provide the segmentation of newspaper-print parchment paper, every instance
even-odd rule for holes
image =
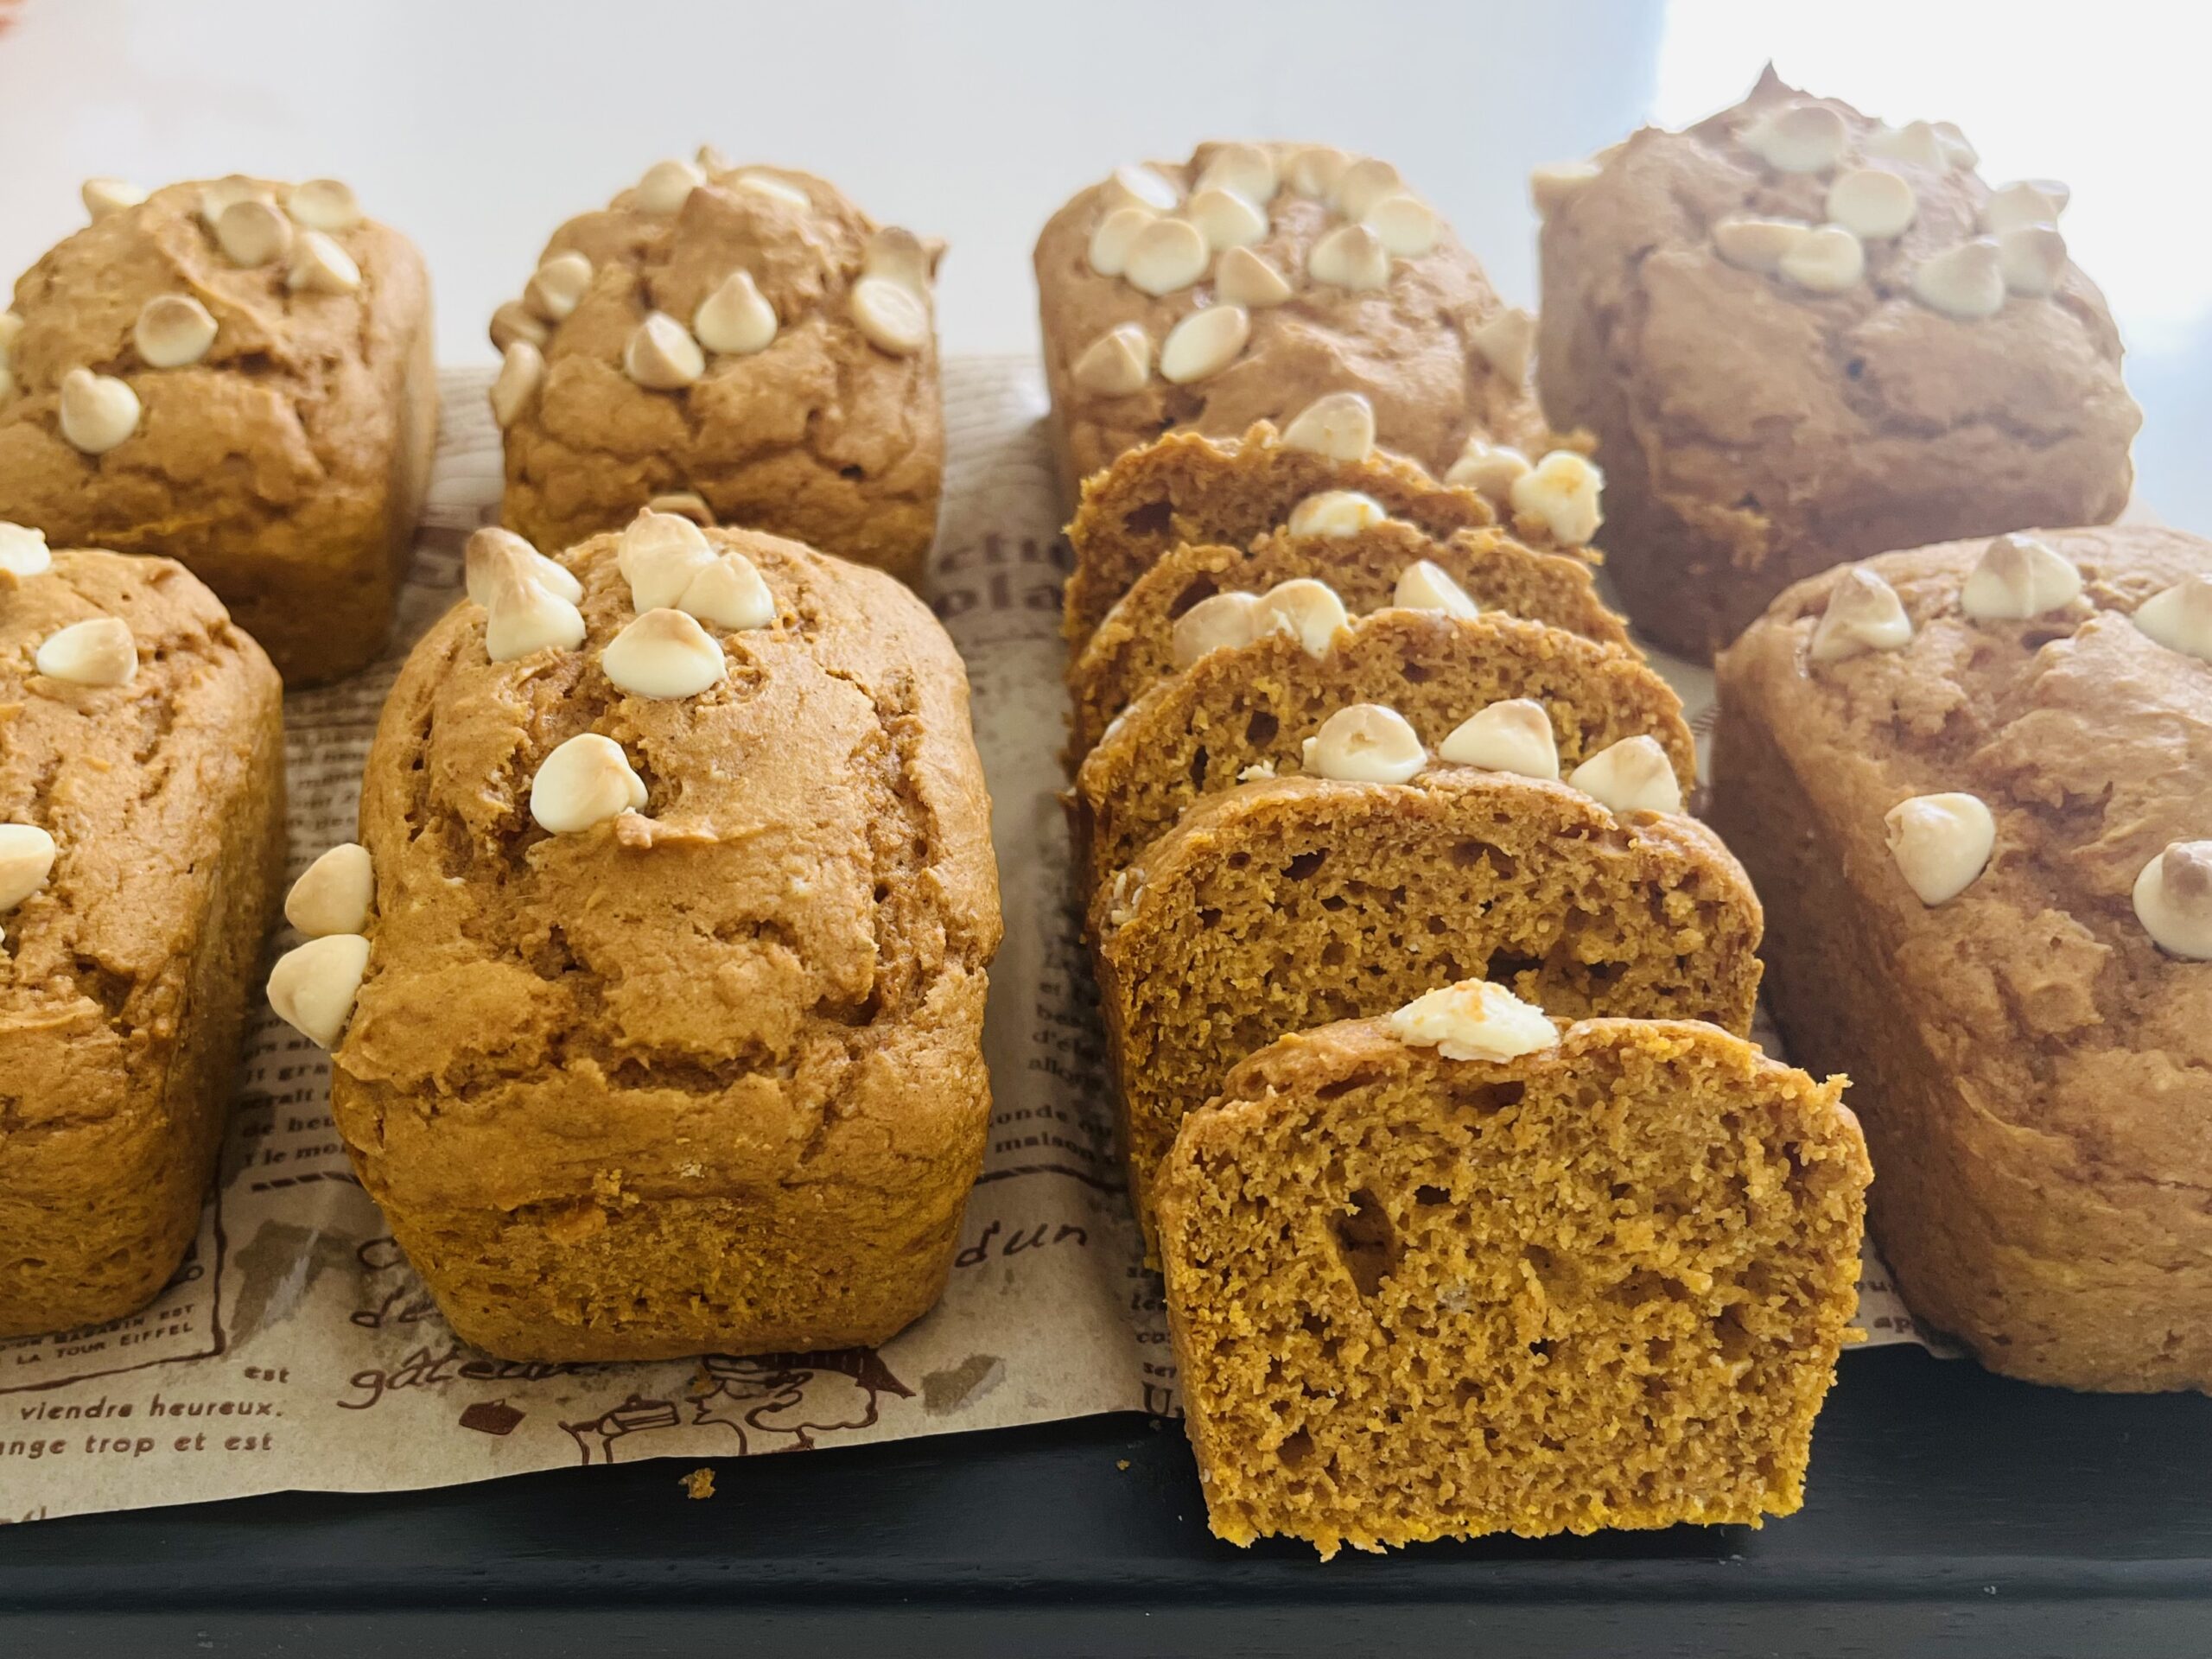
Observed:
[[[60,1336],[0,1342],[0,1522],[207,1500],[289,1489],[382,1491],[462,1483],[543,1468],[667,1457],[723,1457],[1017,1425],[1117,1410],[1175,1411],[1174,1374],[1155,1277],[1146,1273],[1117,1160],[1095,1000],[1070,908],[1058,753],[1063,734],[1058,594],[1066,568],[1037,365],[1011,357],[947,365],[948,472],[931,598],[969,664],[1006,908],[1007,939],[994,969],[985,1037],[995,1096],[994,1124],[944,1301],[880,1350],[588,1366],[499,1362],[453,1337],[352,1173],[328,1110],[327,1058],[262,1007],[253,1021],[218,1186],[190,1255],[161,1298],[130,1319]],[[496,516],[501,465],[481,371],[448,372],[434,481],[392,652],[357,679],[286,698],[291,874],[355,829],[358,779],[380,706],[406,647],[460,594],[464,537]],[[1872,1258],[1862,1282],[1860,1321],[1872,1343],[1920,1339]],[[1709,676],[1664,664],[1699,716],[1711,703]],[[280,931],[268,955],[299,942]]]

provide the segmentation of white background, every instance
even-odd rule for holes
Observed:
[[[1528,168],[1601,147],[1648,119],[1678,125],[1737,99],[1770,56],[1788,79],[1892,119],[1950,118],[1966,127],[1992,180],[2055,175],[2075,187],[2065,228],[2077,258],[2107,289],[2132,350],[2128,378],[2149,417],[2138,452],[2144,499],[2176,524],[2211,531],[2212,146],[2203,80],[2212,29],[2195,3],[1758,3],[1757,0],[1516,0],[1453,4],[1442,0],[1121,0],[1078,7],[1039,0],[0,0],[0,282],[81,221],[79,181],[102,173],[150,184],[233,171],[349,179],[372,213],[416,238],[433,270],[445,362],[490,361],[482,321],[518,289],[553,226],[629,182],[652,160],[712,141],[734,158],[798,164],[836,180],[876,217],[948,238],[939,323],[949,352],[1030,352],[1035,342],[1029,245],[1056,204],[1120,159],[1183,156],[1203,137],[1271,137],[1325,141],[1395,160],[1520,302],[1536,298]]]

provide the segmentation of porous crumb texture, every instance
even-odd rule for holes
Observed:
[[[152,1299],[176,1269],[196,1231],[235,1083],[245,1008],[282,879],[284,852],[281,684],[266,657],[181,564],[102,551],[60,550],[48,572],[22,579],[0,572],[0,822],[33,823],[54,837],[57,857],[45,886],[0,918],[0,1338],[61,1330],[120,1318]],[[39,643],[59,628],[101,616],[122,619],[137,642],[138,671],[127,686],[88,688],[38,675],[31,660]]]
[[[1073,706],[1069,758],[1079,765],[1116,715],[1157,681],[1175,671],[1172,635],[1176,620],[1204,600],[1223,592],[1262,592],[1282,582],[1309,577],[1326,582],[1355,615],[1390,606],[1398,578],[1423,559],[1444,569],[1481,608],[1544,622],[1593,640],[1633,650],[1623,623],[1599,599],[1586,559],[1529,549],[1497,530],[1466,531],[1438,541],[1408,523],[1387,519],[1347,537],[1292,537],[1287,530],[1269,531],[1242,548],[1206,543],[1180,544],[1162,554],[1116,601],[1071,664],[1066,676]]]
[[[1048,221],[1033,251],[1046,374],[1053,406],[1052,430],[1065,486],[1072,496],[1076,484],[1124,452],[1173,429],[1233,437],[1259,419],[1282,424],[1325,392],[1359,391],[1373,404],[1380,442],[1441,473],[1476,434],[1536,451],[1548,439],[1527,376],[1501,372],[1475,344],[1475,333],[1506,309],[1476,258],[1441,225],[1434,247],[1414,257],[1392,257],[1384,286],[1361,291],[1312,278],[1307,264],[1316,240],[1350,220],[1325,202],[1282,188],[1263,208],[1268,228],[1248,250],[1284,276],[1291,291],[1283,303],[1250,308],[1250,338],[1232,363],[1198,382],[1173,385],[1155,371],[1136,391],[1109,395],[1084,388],[1073,376],[1074,363],[1101,335],[1122,324],[1141,327],[1156,353],[1177,321],[1219,301],[1215,260],[1195,282],[1155,298],[1122,276],[1098,274],[1088,257],[1093,230],[1124,199],[1110,181],[1083,189]],[[1151,165],[1185,199],[1220,145],[1204,143],[1186,162]],[[1282,167],[1296,145],[1259,145]]]
[[[1754,1524],[1801,1507],[1812,1428],[1853,1309],[1868,1160],[1837,1077],[1819,1084],[1709,1024],[1599,1019],[1568,1027],[1559,1047],[1506,1062],[1456,1061],[1401,1044],[1375,1020],[1287,1036],[1236,1068],[1217,1102],[1185,1121],[1162,1177],[1160,1212],[1168,1308],[1186,1414],[1213,1531],[1240,1546],[1268,1534],[1305,1538],[1323,1554],[1503,1531],[1531,1535],[1698,1522]]]
[[[1408,785],[1349,784],[1304,778],[1249,784],[1200,803],[1093,899],[1090,918],[1135,1198],[1152,1240],[1152,1182],[1183,1118],[1217,1093],[1231,1065],[1285,1033],[1338,1020],[1382,1014],[1432,988],[1468,979],[1491,979],[1554,1014],[1701,1019],[1747,1033],[1758,981],[1759,904],[1719,839],[1689,818],[1644,812],[1618,819],[1592,798],[1561,785],[1448,767]]]
[[[489,663],[481,608],[457,606],[413,652],[385,709],[365,772],[361,826],[378,883],[369,969],[334,1068],[334,1108],[359,1173],[458,1332],[505,1357],[583,1360],[835,1347],[884,1340],[932,1303],[944,1285],[962,1205],[979,1166],[989,1097],[980,1041],[988,963],[1001,931],[985,798],[960,659],[927,609],[892,579],[760,533],[709,530],[709,539],[757,564],[779,607],[772,627],[721,634],[728,677],[699,696],[659,701],[621,694],[599,668],[599,651],[632,616],[611,535],[563,556],[585,588],[583,646]],[[554,747],[586,730],[617,741],[649,791],[646,808],[580,833],[548,836],[527,815],[530,781]]]
[[[1550,714],[1563,775],[1589,755],[1631,735],[1651,735],[1669,754],[1686,798],[1695,785],[1695,747],[1674,690],[1637,657],[1543,625],[1496,613],[1469,619],[1393,607],[1352,620],[1318,658],[1292,635],[1276,632],[1243,647],[1217,649],[1147,692],[1088,756],[1069,798],[1075,866],[1090,890],[1136,858],[1196,801],[1236,786],[1253,766],[1279,777],[1302,772],[1301,747],[1333,713],[1357,702],[1382,703],[1403,715],[1433,753],[1459,723],[1495,701],[1532,697]]]
[[[1959,590],[1986,543],[1942,544],[1866,561],[1898,592],[1916,632],[1904,648],[1808,667],[1806,645],[1837,575],[1797,583],[1720,659],[1713,817],[1769,900],[1772,1006],[1795,1058],[1850,1073],[1878,1168],[1872,1212],[1878,1241],[1916,1315],[1965,1339],[1990,1369],[2042,1382],[2113,1391],[2212,1388],[2212,964],[2163,954],[2133,912],[2137,874],[2171,841],[2204,838],[2212,822],[2212,665],[2162,647],[2133,626],[2128,613],[2184,575],[2212,569],[2212,542],[2158,528],[2037,531],[2084,575],[2083,594],[2062,609],[2022,622],[1975,622],[1960,613]],[[1994,817],[1995,849],[1986,870],[1955,899],[1929,909],[1906,886],[1885,844],[1884,814],[1910,795],[1972,792]]]
[[[1713,225],[1746,213],[1823,223],[1831,174],[1784,174],[1768,168],[1732,135],[1776,105],[1810,100],[1841,117],[1859,156],[1874,123],[1837,99],[1808,100],[1769,75],[1745,102],[1681,133],[1642,130],[1608,156],[1599,176],[1554,210],[1542,227],[1538,382],[1551,419],[1594,432],[1605,474],[1605,543],[1614,581],[1640,631],[1669,650],[1705,658],[1725,645],[1790,582],[1843,560],[1979,532],[2108,521],[2125,505],[2133,480],[2128,448],[2141,417],[2120,381],[2121,342],[2099,290],[2070,264],[2050,298],[2012,296],[1993,317],[1960,321],[1915,299],[1909,283],[1923,262],[1976,235],[1991,190],[1974,172],[1884,156],[1870,163],[1905,177],[1917,200],[1916,218],[1900,237],[1866,241],[1865,279],[1830,295],[1727,264],[1713,248]]]
[[[505,523],[550,554],[624,523],[657,496],[690,492],[702,497],[720,523],[768,531],[918,582],[934,533],[944,461],[939,362],[933,332],[918,353],[898,357],[871,346],[851,317],[850,297],[874,223],[830,182],[800,171],[750,166],[712,170],[672,216],[645,213],[626,190],[607,208],[580,214],[556,230],[540,258],[575,251],[591,260],[593,280],[572,314],[551,327],[543,387],[505,431]],[[753,354],[711,353],[697,382],[676,392],[645,389],[624,373],[624,346],[649,311],[658,309],[689,327],[702,302],[738,270],[748,271],[779,321],[774,340]],[[753,175],[804,194],[807,207],[737,181]]]
[[[24,323],[8,355],[16,391],[0,399],[0,519],[41,528],[54,546],[86,545],[175,557],[207,584],[292,685],[316,684],[354,672],[377,657],[388,636],[429,474],[437,409],[429,282],[419,252],[399,233],[369,220],[328,234],[359,266],[360,283],[353,293],[290,292],[284,259],[243,269],[225,257],[200,215],[200,182],[157,189],[143,203],[105,215],[56,245],[16,282],[12,306]],[[137,431],[102,455],[84,454],[59,431],[59,385],[77,367],[125,379],[143,406]],[[149,300],[174,294],[197,299],[219,324],[214,341],[197,364],[150,368],[133,345],[134,324]],[[286,186],[258,181],[279,201]]]
[[[1264,423],[1226,442],[1191,434],[1174,434],[1116,457],[1109,467],[1084,480],[1079,505],[1067,531],[1075,562],[1065,588],[1064,632],[1075,657],[1117,601],[1165,555],[1183,543],[1247,546],[1262,534],[1287,524],[1293,509],[1309,496],[1340,489],[1366,493],[1394,518],[1410,524],[1433,539],[1493,524],[1496,516],[1482,497],[1471,489],[1444,486],[1411,461],[1378,451],[1349,462],[1281,444],[1274,428]]]

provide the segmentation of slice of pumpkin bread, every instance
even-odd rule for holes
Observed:
[[[1265,1534],[1304,1537],[1323,1554],[1497,1532],[1532,1535],[1693,1522],[1757,1524],[1801,1507],[1811,1433],[1853,1313],[1869,1160],[1838,1077],[1819,1084],[1709,1024],[1600,1018],[1560,1027],[1497,986],[1473,983],[1430,993],[1394,1015],[1287,1035],[1236,1067],[1217,1099],[1185,1121],[1162,1173],[1159,1202],[1167,1305],[1186,1412],[1214,1533],[1242,1546]]]
[[[1152,1241],[1151,1184],[1184,1116],[1211,1098],[1235,1063],[1285,1033],[1338,1020],[1384,1014],[1427,990],[1469,978],[1491,979],[1566,1018],[1606,1014],[1704,1020],[1746,1033],[1759,978],[1760,906],[1737,862],[1706,826],[1675,813],[1612,810],[1565,784],[1450,766],[1405,784],[1348,783],[1307,776],[1246,785],[1201,802],[1095,896],[1090,918],[1135,1207]]]

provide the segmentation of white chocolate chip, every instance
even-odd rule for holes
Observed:
[[[1534,470],[1526,455],[1514,447],[1493,443],[1479,435],[1471,435],[1445,476],[1446,484],[1474,489],[1496,504],[1509,505],[1513,485]]]
[[[26,823],[0,823],[0,912],[12,910],[45,886],[56,856],[56,844],[48,831]]]
[[[1558,1046],[1558,1029],[1541,1008],[1522,1000],[1503,986],[1480,980],[1469,980],[1427,992],[1388,1016],[1386,1024],[1391,1034],[1408,1047],[1434,1047],[1443,1058],[1454,1060],[1503,1062]]]
[[[362,276],[356,261],[326,232],[310,230],[300,233],[288,273],[287,284],[291,291],[337,295],[358,290]]]
[[[626,693],[653,699],[679,699],[693,696],[720,683],[728,673],[722,648],[692,616],[679,609],[660,608],[645,612],[623,628],[601,652],[601,666],[609,680]]]
[[[97,455],[108,452],[129,438],[137,429],[143,411],[139,398],[129,385],[118,378],[98,374],[81,367],[70,370],[60,383],[58,422],[64,439],[84,454]]]
[[[1124,164],[1116,168],[1107,182],[1107,195],[1117,205],[1131,205],[1144,207],[1160,214],[1171,212],[1180,203],[1179,187],[1152,168],[1136,164]]]
[[[1281,441],[1286,446],[1344,461],[1363,460],[1375,447],[1376,424],[1371,402],[1363,394],[1349,391],[1325,394],[1293,419],[1282,433]]]
[[[312,939],[286,953],[273,965],[266,989],[271,1010],[320,1047],[335,1048],[354,1009],[371,952],[368,939],[355,934],[337,934]]]
[[[550,592],[573,604],[582,601],[583,588],[578,578],[564,566],[536,550],[524,537],[499,526],[483,526],[471,533],[465,546],[465,585],[467,600],[487,607],[503,570],[512,569],[537,582]]]
[[[52,558],[43,531],[0,520],[0,571],[22,580],[47,572],[51,568]]]
[[[1926,907],[1942,906],[1964,891],[1985,869],[1993,848],[1995,824],[1988,807],[1971,793],[1947,792],[1913,797],[1893,806],[1885,816],[1887,844],[1901,875]]]
[[[1555,781],[1560,777],[1556,741],[1550,718],[1542,705],[1531,698],[1516,698],[1491,703],[1456,728],[1439,747],[1440,758],[1449,762]]]
[[[365,847],[351,842],[333,845],[314,861],[290,889],[284,904],[284,916],[291,925],[311,938],[365,932],[374,894],[373,860]]]
[[[37,649],[34,662],[39,673],[50,678],[85,686],[108,687],[127,684],[135,677],[137,664],[135,641],[126,623],[113,616],[101,616],[69,625],[48,636]]]
[[[1912,187],[1902,175],[1883,168],[1857,168],[1839,174],[1827,193],[1826,207],[1828,219],[1864,239],[1891,239],[1903,233],[1916,217],[1917,203]]]
[[[1828,224],[1815,228],[1782,257],[1777,268],[1778,274],[1801,287],[1817,293],[1841,292],[1856,286],[1864,276],[1866,263],[1864,246],[1853,232],[1840,225]]]
[[[1711,230],[1715,248],[1724,261],[1740,269],[1767,275],[1778,273],[1783,259],[1812,234],[1813,226],[1800,220],[1751,216],[1732,216],[1715,222]]]
[[[674,215],[682,208],[693,190],[706,181],[703,170],[694,163],[677,159],[668,159],[655,162],[643,174],[632,194],[632,206],[640,212],[657,216]]]
[[[1426,558],[1408,565],[1400,575],[1394,587],[1392,603],[1398,607],[1438,612],[1454,617],[1470,619],[1479,616],[1481,608],[1463,587],[1442,567]]]
[[[537,347],[520,339],[509,346],[503,356],[501,366],[489,391],[489,402],[498,427],[505,431],[541,390],[547,372],[543,356]]]
[[[1417,196],[1401,191],[1395,195],[1386,196],[1359,216],[1359,221],[1382,239],[1382,245],[1402,259],[1416,259],[1435,246],[1442,230],[1434,208]]]
[[[550,340],[550,329],[543,321],[532,315],[518,301],[505,302],[494,310],[489,327],[490,337],[496,349],[504,352],[518,340],[543,349]]]
[[[1971,170],[1979,163],[1979,153],[1955,123],[1939,121],[1931,124],[1943,151],[1946,163],[1955,170]]]
[[[572,650],[582,645],[586,635],[586,625],[577,605],[553,592],[518,563],[508,565],[493,576],[486,606],[486,643],[487,658],[494,664],[520,660],[542,650]]]
[[[1563,546],[1586,546],[1603,522],[1600,502],[1604,478],[1599,469],[1586,457],[1572,451],[1556,449],[1542,457],[1528,474],[1515,480],[1510,489],[1510,502],[1516,517],[1533,518],[1541,522],[1553,541]]]
[[[1470,339],[1495,372],[1516,385],[1526,381],[1532,361],[1536,333],[1536,321],[1531,314],[1518,308],[1506,308],[1473,328]]]
[[[2081,594],[2084,583],[2077,568],[2045,543],[2026,535],[2005,534],[1993,538],[1961,587],[1961,609],[1967,617],[1980,620],[2024,620],[2065,607]]]
[[[651,512],[671,514],[685,518],[701,527],[712,527],[718,522],[712,508],[703,497],[696,492],[680,491],[656,494],[648,499],[645,508]]]
[[[1129,246],[1123,273],[1128,282],[1146,294],[1158,297],[1192,285],[1204,275],[1211,255],[1205,238],[1197,226],[1183,219],[1155,219],[1140,231]]]
[[[1387,288],[1389,273],[1389,254],[1378,235],[1367,226],[1357,223],[1340,226],[1325,233],[1313,245],[1308,254],[1307,270],[1314,280],[1355,291],[1372,291]]]
[[[1071,372],[1077,385],[1103,396],[1126,396],[1141,390],[1150,380],[1152,354],[1151,343],[1141,324],[1131,322],[1119,325],[1099,336],[1077,358]]]
[[[926,306],[931,296],[935,255],[931,247],[911,231],[897,226],[886,226],[873,232],[863,251],[862,275],[885,279],[906,287]]]
[[[725,631],[748,631],[772,626],[777,615],[774,597],[753,561],[740,552],[725,550],[695,574],[684,586],[676,608]]]
[[[1590,161],[1570,161],[1562,162],[1541,164],[1533,168],[1529,176],[1530,198],[1541,219],[1548,219],[1601,175],[1602,167]]]
[[[1372,158],[1364,158],[1351,162],[1338,177],[1330,193],[1331,202],[1348,219],[1361,220],[1374,205],[1387,196],[1404,192],[1404,183],[1397,168],[1389,162]]]
[[[353,228],[362,221],[363,215],[353,189],[341,181],[324,178],[307,181],[291,188],[285,198],[289,216],[303,227],[327,232],[336,232]]]
[[[700,144],[695,151],[694,159],[711,181],[715,176],[732,171],[732,164],[726,155],[716,146],[709,143]]]
[[[1172,384],[1185,385],[1209,378],[1233,363],[1249,341],[1250,332],[1249,315],[1237,305],[1217,304],[1189,314],[1171,329],[1160,346],[1159,364],[1161,377]]]
[[[569,249],[543,260],[525,285],[522,302],[537,316],[555,323],[570,316],[592,283],[594,270],[589,258],[580,251]]]
[[[214,226],[216,242],[226,257],[235,265],[244,268],[259,267],[278,258],[289,250],[295,235],[292,223],[265,198],[255,196],[235,200],[224,208]]]
[[[921,353],[930,341],[931,317],[925,300],[905,283],[887,276],[865,274],[854,284],[849,301],[852,318],[869,344],[892,356],[910,356]]]
[[[2171,955],[2192,960],[2212,959],[2212,841],[2172,842],[2145,865],[2133,888],[2133,906],[2138,918],[2157,945]]]
[[[2065,196],[2050,193],[2037,182],[2021,181],[2005,186],[1993,193],[1982,209],[1982,225],[1989,232],[1997,233],[2035,225],[2056,226],[2065,203]]]
[[[623,366],[627,378],[642,388],[657,391],[677,391],[695,384],[705,370],[705,359],[698,343],[681,322],[664,312],[652,311],[631,333],[624,348]]]
[[[765,349],[778,336],[779,320],[772,306],[760,292],[751,272],[740,269],[733,273],[698,305],[693,318],[693,334],[706,350],[721,354],[750,355]]]
[[[1087,251],[1088,263],[1096,274],[1109,277],[1124,275],[1129,255],[1140,235],[1159,217],[1148,208],[1133,205],[1116,207],[1103,215],[1093,231]]]
[[[1846,569],[1831,588],[1827,606],[1812,632],[1808,651],[1811,662],[1825,664],[1843,660],[1868,652],[1897,650],[1910,641],[1913,633],[1911,623],[1895,589],[1877,573],[1855,566]]]
[[[1221,301],[1252,308],[1272,307],[1290,300],[1293,291],[1289,282],[1274,265],[1248,248],[1232,248],[1223,253],[1216,264],[1214,281],[1217,297]]]
[[[1949,153],[1935,127],[1926,121],[1915,120],[1900,128],[1878,124],[1866,137],[1863,146],[1868,155],[1926,166],[1948,168],[1950,164]]]
[[[1388,515],[1381,504],[1364,493],[1348,491],[1325,491],[1300,501],[1290,512],[1287,524],[1291,536],[1348,538],[1383,521]]]
[[[583,831],[625,812],[642,810],[648,800],[645,785],[630,766],[620,746],[603,734],[587,733],[568,739],[543,760],[532,781],[529,805],[531,818],[542,828],[556,835]]]
[[[198,299],[186,295],[164,294],[148,300],[134,322],[133,343],[142,360],[154,369],[181,367],[200,361],[210,348],[219,330],[215,320]]]
[[[1268,232],[1268,220],[1264,212],[1236,192],[1222,188],[1205,188],[1193,194],[1184,211],[1190,222],[1199,230],[1211,249],[1217,251],[1249,245],[1263,238]]]
[[[2142,632],[2160,645],[2203,661],[2212,662],[2212,575],[2196,572],[2147,600],[2133,611],[2132,620]]]
[[[1278,190],[1277,168],[1267,150],[1251,143],[1234,143],[1220,145],[1212,150],[1195,184],[1195,190],[1199,193],[1216,188],[1232,191],[1251,203],[1262,206],[1270,201]]]
[[[1353,704],[1333,714],[1301,746],[1302,766],[1306,773],[1338,781],[1395,784],[1405,783],[1428,765],[1427,752],[1411,725],[1396,711],[1379,703]]]
[[[1298,639],[1306,654],[1317,659],[1327,656],[1337,635],[1350,621],[1346,608],[1334,589],[1318,579],[1303,577],[1283,581],[1259,597],[1251,614],[1255,638],[1275,632],[1286,633]]]
[[[1999,269],[2007,291],[2029,297],[2044,297],[2054,292],[2069,259],[2063,235],[2050,226],[2025,226],[2002,232],[1998,237]]]
[[[274,207],[274,197],[270,189],[257,181],[240,175],[234,175],[202,187],[198,210],[203,222],[211,233],[215,232],[223,213],[232,205],[241,200],[257,200]]]
[[[1835,110],[1821,105],[1793,105],[1767,112],[1751,122],[1738,135],[1740,143],[1770,167],[1782,173],[1804,174],[1824,172],[1841,160],[1849,144],[1849,132],[1842,118]]]
[[[1314,145],[1300,148],[1291,156],[1286,167],[1286,181],[1294,194],[1310,199],[1326,200],[1352,161],[1345,152],[1332,147]]]
[[[80,188],[81,200],[92,219],[96,221],[142,203],[147,199],[147,191],[124,180],[109,177],[97,177],[86,180]]]
[[[1185,669],[1214,650],[1240,648],[1250,644],[1264,632],[1259,616],[1261,596],[1245,592],[1217,593],[1194,605],[1176,620],[1170,635],[1174,667]]]
[[[1994,238],[1984,237],[1967,241],[1923,262],[1911,278],[1911,291],[1923,303],[1944,315],[1964,321],[1991,317],[2002,308],[2006,292],[1999,247]]]
[[[617,553],[617,568],[631,588],[633,608],[639,613],[677,606],[693,580],[715,560],[715,551],[698,525],[679,515],[647,510],[639,513],[621,533]]]
[[[1639,734],[1617,741],[1585,760],[1567,776],[1567,785],[1592,797],[1617,815],[1640,810],[1679,813],[1682,804],[1680,783],[1664,749],[1653,737]]]
[[[811,199],[804,188],[787,181],[760,172],[746,172],[728,181],[731,185],[771,200],[803,210],[811,210]]]

